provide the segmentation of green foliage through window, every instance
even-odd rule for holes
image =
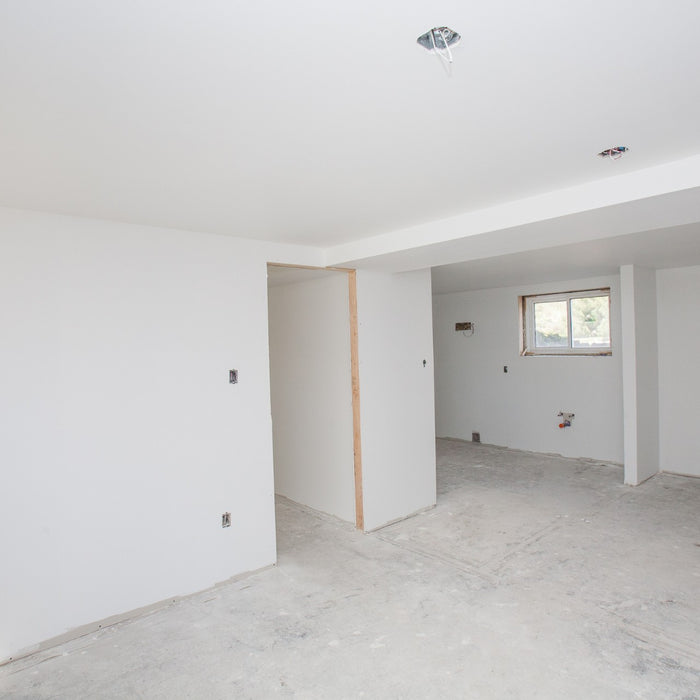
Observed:
[[[536,338],[534,343],[538,347],[568,347],[567,301],[555,301],[553,302],[542,302],[534,304]]]
[[[608,289],[540,295],[521,298],[524,325],[523,332],[523,354],[610,354],[611,343],[610,328],[610,294]]]

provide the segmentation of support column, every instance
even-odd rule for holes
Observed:
[[[620,267],[623,396],[624,416],[624,483],[630,485],[637,485],[659,472],[658,361],[657,338],[656,281],[656,270],[630,265]]]

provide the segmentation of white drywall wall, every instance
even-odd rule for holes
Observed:
[[[189,593],[276,561],[267,337],[266,261],[275,260],[319,265],[321,256],[312,249],[268,245],[231,238],[0,209],[0,463],[3,471],[0,492],[0,660],[69,629],[181,594]],[[228,384],[228,369],[239,369],[239,385]],[[221,513],[232,512],[232,527],[221,529]]]
[[[700,476],[700,336],[700,327],[698,305],[700,298],[700,266],[662,270],[656,272],[657,289],[659,384],[660,468],[664,471]]]
[[[355,523],[353,436],[348,276],[342,272],[333,272],[322,278],[271,287],[269,293],[270,374],[276,492],[298,502]]]
[[[430,270],[398,274],[387,274],[359,270],[357,277],[358,312],[359,321],[358,336],[360,376],[362,459],[365,530],[371,530],[435,504],[436,486],[434,415],[434,397]]]
[[[659,471],[658,361],[657,334],[656,270],[630,265],[620,267],[623,367],[624,434],[624,446],[625,484],[638,485]]]
[[[472,432],[480,432],[482,442],[521,449],[622,462],[623,456],[619,298],[617,276],[516,287],[500,288],[434,296],[434,329],[436,380],[436,431],[439,436],[471,440]],[[591,357],[519,356],[520,329],[518,297],[524,295],[599,288],[610,286],[613,356]],[[576,413],[572,428],[559,429],[559,410]],[[476,328],[472,336],[455,331],[455,322],[472,321]]]

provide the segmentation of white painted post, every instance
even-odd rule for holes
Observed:
[[[622,345],[624,426],[624,482],[629,485],[638,485],[659,471],[658,362],[656,296],[656,274],[654,270],[625,264],[620,270]]]

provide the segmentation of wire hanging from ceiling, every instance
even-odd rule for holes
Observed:
[[[625,146],[616,146],[604,150],[597,154],[602,158],[608,158],[612,160],[616,160],[620,159],[623,155],[629,151],[629,148]]]
[[[447,27],[435,27],[424,34],[418,37],[417,42],[429,51],[433,52],[439,56],[445,63],[450,64],[453,62],[453,58],[451,48],[455,46],[460,42],[461,38],[460,34]]]

